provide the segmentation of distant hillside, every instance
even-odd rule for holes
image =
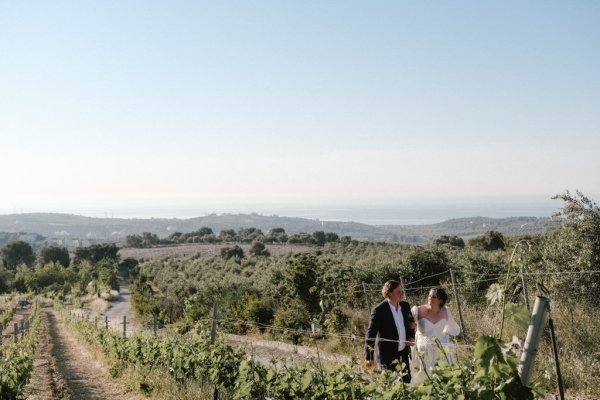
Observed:
[[[541,232],[555,225],[549,218],[517,217],[498,219],[481,217],[452,219],[437,224],[421,225],[385,225],[375,226],[352,222],[337,222],[254,214],[215,214],[189,219],[165,218],[139,219],[111,218],[96,218],[67,214],[45,213],[0,215],[0,231],[9,233],[26,232],[38,234],[51,238],[88,239],[118,241],[131,234],[140,234],[144,232],[151,232],[163,237],[175,232],[190,232],[205,226],[212,228],[217,233],[224,229],[235,229],[255,227],[266,233],[270,228],[281,227],[289,234],[322,230],[350,236],[354,239],[367,240],[390,241],[404,243],[425,243],[442,235],[456,235],[466,238],[480,234],[490,229],[494,229],[506,234],[529,233]]]

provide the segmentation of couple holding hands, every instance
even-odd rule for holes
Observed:
[[[426,379],[429,372],[441,357],[451,363],[455,362],[454,348],[449,336],[457,336],[460,332],[460,328],[445,305],[448,297],[443,288],[439,287],[432,288],[429,292],[427,304],[411,307],[404,297],[404,291],[400,282],[389,279],[382,288],[383,301],[373,308],[365,340],[365,356],[369,367],[373,367],[376,360],[381,368],[391,370],[402,369],[404,383],[417,383]],[[413,368],[411,368],[411,351],[414,347],[412,358]],[[442,356],[442,348],[446,354]]]

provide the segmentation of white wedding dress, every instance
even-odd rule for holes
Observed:
[[[417,323],[416,338],[415,336],[416,344],[413,349],[411,365],[413,369],[412,374],[412,383],[419,383],[427,379],[427,375],[439,359],[452,363],[456,362],[455,347],[449,336],[457,336],[460,332],[460,328],[453,318],[448,308],[444,307],[447,312],[447,318],[443,318],[434,323],[424,317],[418,318],[418,306],[413,306],[411,310]]]

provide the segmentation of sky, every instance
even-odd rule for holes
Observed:
[[[425,204],[545,202],[554,194],[579,189],[597,200],[600,195],[600,63],[600,3],[596,1],[301,1],[60,1],[0,1],[0,212],[203,206],[262,207],[352,205],[358,207]]]

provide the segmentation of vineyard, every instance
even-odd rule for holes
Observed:
[[[184,336],[180,335],[155,336],[137,335],[127,338],[116,332],[96,326],[93,322],[63,313],[69,324],[80,333],[88,343],[98,347],[116,362],[112,370],[115,375],[119,375],[119,369],[129,365],[140,365],[166,371],[177,383],[192,379],[212,387],[218,398],[229,399],[378,399],[445,399],[452,398],[475,399],[532,399],[541,396],[540,392],[521,386],[516,370],[517,359],[504,344],[492,337],[480,337],[475,345],[473,359],[460,365],[440,365],[428,382],[418,386],[410,386],[403,383],[398,374],[388,372],[372,375],[359,368],[318,362],[311,364],[283,366],[274,361],[271,366],[264,366],[246,355],[244,351],[227,346],[221,339],[212,344],[207,331],[195,332]],[[140,382],[140,387],[150,393],[153,389],[152,382]]]
[[[37,348],[39,328],[39,309],[37,305],[34,305],[26,322],[29,328],[18,339],[16,333],[13,340],[4,340],[0,348],[0,398],[10,400],[19,398],[33,368],[33,361]]]
[[[595,322],[600,317],[596,303],[600,292],[600,208],[586,199],[566,198],[560,227],[544,234],[505,237],[495,230],[469,240],[446,236],[424,246],[345,240],[310,246],[310,251],[270,252],[268,245],[253,244],[247,253],[242,248],[224,247],[221,251],[160,258],[118,259],[118,247],[109,243],[77,249],[73,260],[53,260],[31,266],[19,265],[6,273],[6,286],[29,297],[52,299],[60,313],[44,309],[41,349],[56,368],[45,375],[54,383],[64,376],[65,392],[72,391],[74,397],[133,399],[136,393],[163,399],[393,399],[397,398],[420,399],[526,399],[556,393],[558,377],[549,336],[545,333],[539,346],[531,388],[524,387],[516,370],[536,294],[549,298],[552,318],[558,338],[557,357],[563,365],[561,378],[568,395],[599,398],[600,335]],[[400,280],[411,306],[425,303],[429,288],[442,285],[449,295],[448,305],[460,325],[462,333],[454,339],[458,363],[440,362],[423,383],[406,385],[398,373],[367,369],[364,360],[364,337],[371,309],[381,300],[381,286],[388,279]],[[28,317],[33,329],[2,343],[2,389],[5,398],[21,397],[30,372],[40,323],[36,305]],[[30,307],[16,309],[16,305],[28,302],[12,293],[3,304],[0,317],[9,328],[26,317]],[[289,347],[269,357],[268,346]],[[89,364],[99,355],[101,365]],[[62,256],[65,249],[50,249]],[[410,363],[419,366],[417,354]]]

